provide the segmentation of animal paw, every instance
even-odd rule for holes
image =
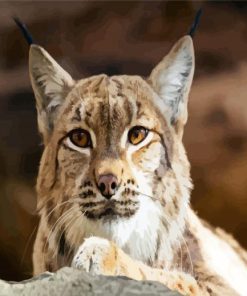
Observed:
[[[209,296],[208,293],[202,291],[197,282],[191,275],[181,272],[173,271],[175,272],[169,272],[169,273],[166,278],[166,285],[172,290],[178,291],[179,292],[183,295],[194,296]]]
[[[115,245],[111,242],[105,239],[97,237],[91,237],[87,239],[86,238],[84,243],[80,246],[72,262],[72,267],[79,269],[84,270],[94,275],[100,275],[98,274],[107,275],[117,275],[117,249]]]

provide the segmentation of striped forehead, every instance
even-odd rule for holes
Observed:
[[[73,97],[77,103],[73,102],[74,107],[71,111],[70,117],[72,121],[88,120],[92,125],[98,119],[102,121],[102,124],[111,122],[111,124],[116,124],[116,119],[119,121],[128,123],[135,114],[137,109],[137,98],[138,96],[135,85],[132,87],[131,83],[120,77],[109,77],[105,75],[98,75],[100,76],[93,77],[78,85],[73,92]]]
[[[105,136],[108,135],[108,137],[119,139],[120,134],[122,134],[127,126],[130,127],[133,121],[134,121],[141,117],[144,118],[150,118],[150,108],[146,108],[147,94],[143,89],[146,83],[140,78],[128,76],[117,76],[109,77],[105,75],[99,75],[80,82],[73,91],[70,100],[70,111],[67,116],[72,124],[82,124],[86,127],[93,130],[97,137]]]
[[[70,118],[71,118],[71,121],[84,121],[92,128],[97,126],[100,124],[101,127],[106,126],[109,128],[109,125],[114,126],[121,122],[121,126],[128,124],[129,118],[132,113],[135,103],[129,101],[127,96],[122,92],[123,85],[116,80],[110,78],[104,75],[100,75],[94,79],[91,79],[78,87],[75,92],[78,98],[77,103],[72,110]]]

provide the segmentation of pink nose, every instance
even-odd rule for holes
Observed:
[[[104,175],[100,175],[98,181],[98,187],[102,195],[108,199],[110,199],[116,192],[118,188],[118,181],[116,176],[112,174],[108,174]]]

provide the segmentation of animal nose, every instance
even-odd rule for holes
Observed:
[[[118,180],[116,176],[112,174],[105,174],[107,175],[103,175],[99,176],[98,183],[98,187],[101,193],[105,198],[110,199],[116,192],[118,188]]]

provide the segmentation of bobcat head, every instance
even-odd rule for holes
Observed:
[[[186,209],[188,205],[191,185],[188,162],[182,142],[183,129],[187,119],[187,101],[194,70],[194,52],[191,38],[187,36],[179,40],[164,59],[157,65],[147,79],[136,76],[122,75],[109,77],[103,74],[75,81],[56,62],[44,49],[34,44],[30,49],[30,76],[36,99],[39,129],[43,137],[44,147],[37,184],[38,206],[42,222],[53,235],[53,242],[48,238],[50,249],[58,246],[62,238],[71,249],[79,247],[85,237],[96,235],[113,240],[132,256],[145,262],[154,262],[159,256],[159,252],[169,252],[184,227]]]

